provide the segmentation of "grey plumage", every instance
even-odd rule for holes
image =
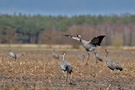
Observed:
[[[58,59],[59,59],[59,55],[55,53],[55,49],[53,49],[52,55],[53,53],[53,58]]]
[[[98,53],[94,51],[93,53],[95,54],[96,62],[97,64],[98,62],[96,61],[101,61],[102,62],[103,61],[102,57],[97,54]]]
[[[69,76],[67,75],[72,73],[72,69],[71,65],[67,62],[68,61],[64,59],[65,53],[64,51],[62,58],[63,56],[63,59],[60,65],[61,68],[63,72],[67,72],[66,82],[68,78],[68,77]]]
[[[85,65],[89,64],[88,63],[89,58],[90,56],[89,52],[93,52],[96,48],[98,45],[99,47],[102,41],[105,36],[106,35],[102,35],[95,37],[89,41],[83,40],[81,37],[81,35],[74,36],[68,35],[64,35],[66,36],[73,39],[78,41],[81,42],[82,45],[86,50],[88,54],[88,57]]]
[[[9,56],[15,59],[17,59],[17,57],[15,53],[11,51],[10,47],[8,50],[8,52]]]
[[[108,59],[108,55],[109,51],[107,49],[105,50],[106,54],[106,63],[108,67],[109,68],[114,71],[114,70],[118,70],[122,71],[123,69],[119,63],[114,61],[112,61]]]

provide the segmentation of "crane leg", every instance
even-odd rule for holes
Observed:
[[[68,77],[68,71],[67,74],[66,81],[67,83]]]
[[[98,62],[96,58],[96,60],[96,65]]]
[[[87,52],[88,54],[88,56],[85,66],[88,65],[88,61],[90,56],[89,52]]]

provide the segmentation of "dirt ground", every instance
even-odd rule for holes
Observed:
[[[97,53],[103,58],[103,62],[98,61],[98,63],[96,63],[96,61],[95,57],[93,53],[90,53],[90,58],[88,62],[89,63],[86,67],[85,64],[87,58],[87,54],[84,49],[74,49],[76,50],[68,49],[56,49],[55,52],[56,53],[60,55],[60,59],[58,60],[53,58],[52,55],[52,49],[43,50],[33,49],[14,49],[13,47],[12,51],[19,54],[22,53],[25,55],[20,57],[16,60],[15,60],[8,55],[8,50],[6,49],[1,49],[0,56],[0,89],[3,90],[135,90],[135,50],[110,49],[108,49],[109,51],[109,59],[119,62],[123,68],[123,71],[111,71],[106,65],[106,60],[105,56],[106,54],[103,48],[97,50]],[[62,60],[62,53],[66,51],[65,59],[71,64],[73,68],[73,72],[69,77],[68,81],[66,83],[66,73],[61,72],[60,64]],[[82,54],[84,54],[86,58],[83,60],[80,58]]]

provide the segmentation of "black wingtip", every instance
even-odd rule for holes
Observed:
[[[70,36],[68,35],[63,35],[66,36]]]
[[[105,37],[107,35],[98,35],[100,36],[104,36]]]
[[[97,37],[101,38],[104,38],[106,36],[104,35],[101,35]]]
[[[102,41],[105,36],[106,35],[101,35],[96,38],[99,38],[99,42],[97,44],[99,47]]]
[[[69,37],[71,35],[63,35]]]
[[[63,35],[70,38],[72,37],[69,35]]]

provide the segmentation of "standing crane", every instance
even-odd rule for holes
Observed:
[[[67,61],[67,60],[64,59],[65,53],[65,51],[62,56],[63,58],[62,62],[61,62],[60,66],[63,72],[67,72],[66,82],[68,78],[68,74],[71,74],[73,70],[72,71],[73,68],[71,66]]]
[[[8,52],[9,56],[15,59],[16,61],[17,57],[16,54],[14,52],[13,53],[9,47]]]
[[[64,35],[67,36],[69,38],[71,38],[80,42],[81,42],[82,46],[86,49],[88,56],[87,60],[85,65],[88,65],[88,61],[90,56],[89,52],[93,52],[96,48],[98,45],[99,47],[102,41],[105,36],[106,35],[102,35],[95,37],[89,41],[83,40],[81,37],[81,35],[74,36],[68,35]]]
[[[119,63],[114,61],[112,61],[108,59],[108,55],[109,51],[106,49],[105,48],[106,56],[106,65],[107,65],[109,69],[114,70],[112,71],[118,70],[122,71],[123,69]]]
[[[15,59],[15,60],[21,57],[21,56],[25,56],[24,55],[23,53],[16,53],[12,52],[10,48],[9,47],[8,52],[9,56]]]
[[[95,54],[96,59],[96,63],[98,63],[98,61],[101,61],[102,63],[103,59],[97,54],[97,51],[92,52]]]
[[[53,49],[52,54],[53,54],[53,58],[58,59],[59,59],[59,55],[55,53],[55,49]]]

